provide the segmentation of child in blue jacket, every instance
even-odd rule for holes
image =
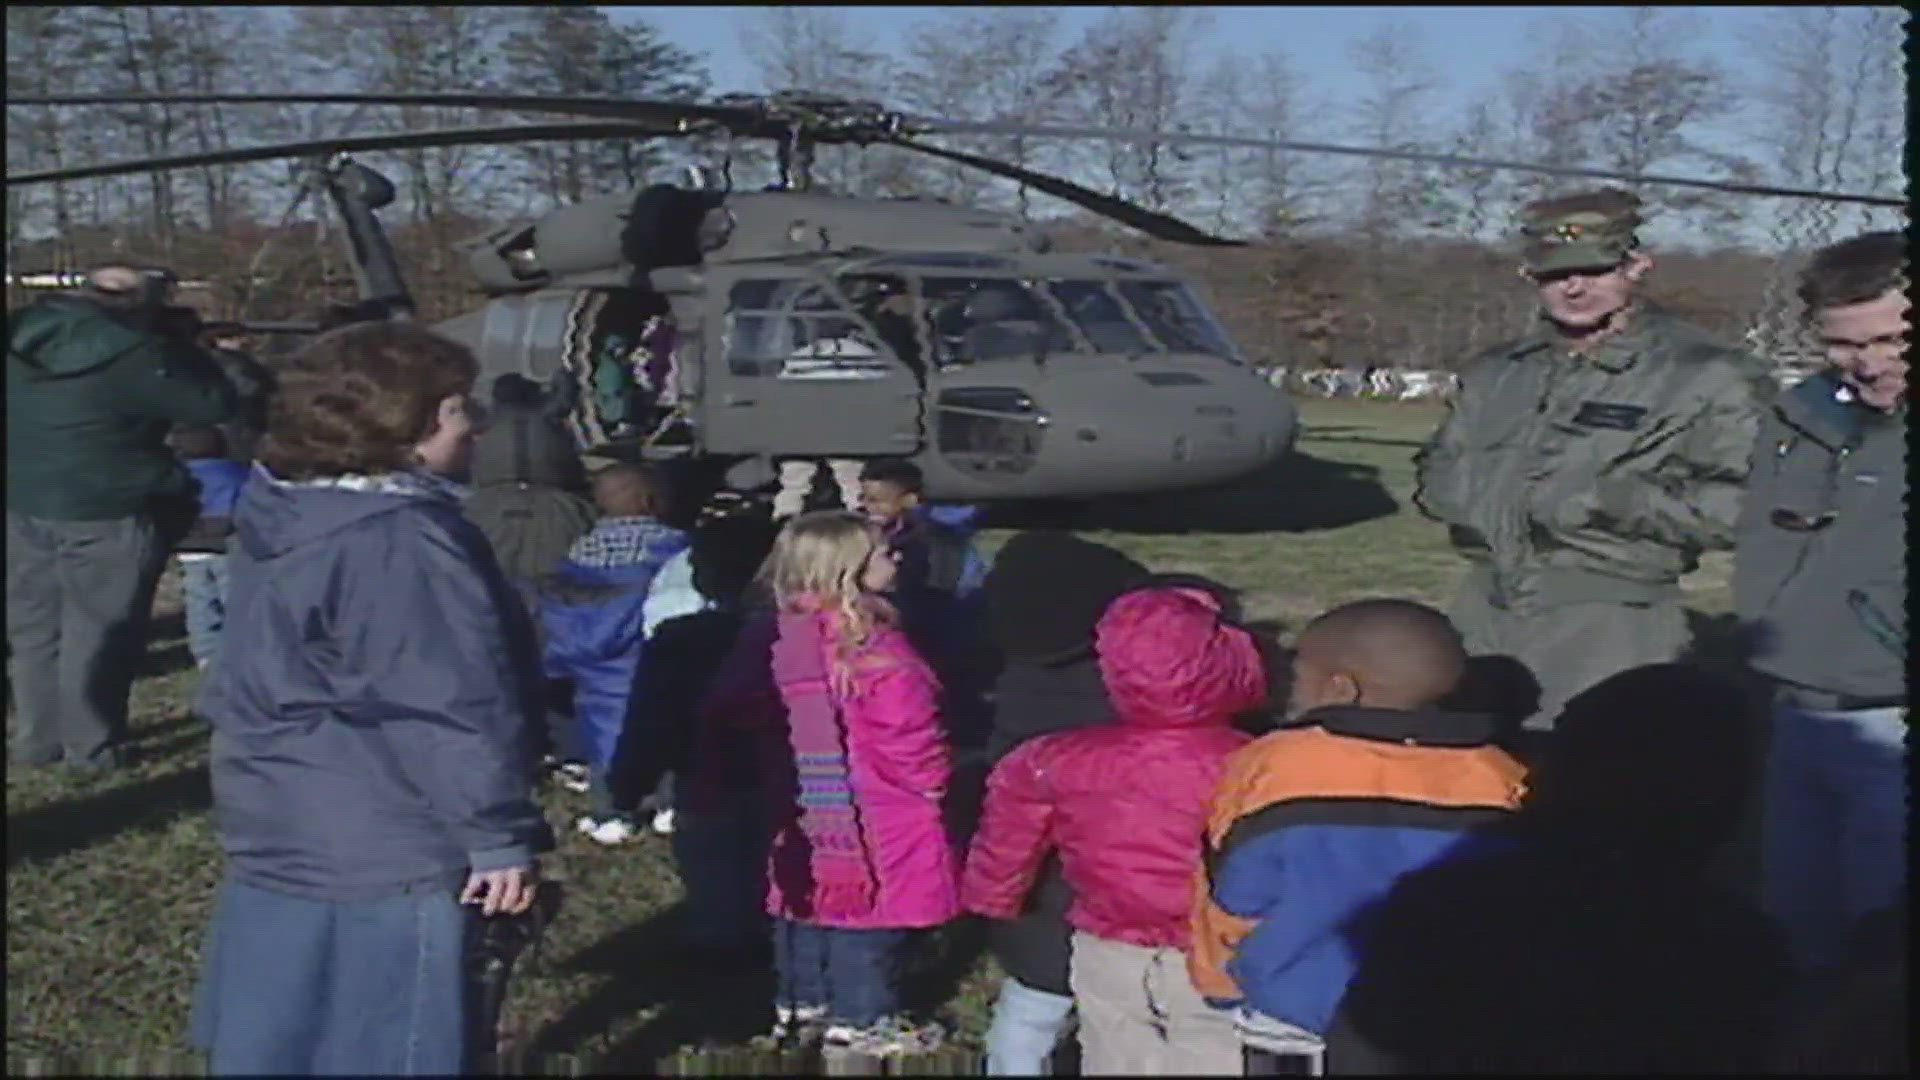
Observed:
[[[210,425],[179,425],[168,439],[198,487],[198,514],[188,534],[176,545],[183,578],[184,602],[190,652],[198,668],[205,670],[216,658],[224,620],[227,574],[227,546],[233,530],[233,513],[251,466],[228,456],[227,441],[219,429]]]
[[[616,790],[615,763],[623,735],[637,718],[635,695],[645,651],[645,606],[651,584],[663,565],[689,545],[686,534],[661,522],[667,495],[664,478],[646,465],[618,463],[602,469],[593,478],[593,494],[601,515],[591,532],[574,543],[561,567],[541,583],[540,616],[546,633],[545,666],[548,677],[572,681],[574,720],[589,769],[590,812],[576,823],[579,830],[603,845],[625,843],[637,835],[631,793]]]

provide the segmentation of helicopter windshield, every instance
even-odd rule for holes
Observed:
[[[1080,351],[1073,335],[1051,305],[1042,300],[1029,283],[1010,278],[928,277],[920,279],[923,321],[939,367],[1006,359],[1028,359],[1052,353]]]
[[[1179,282],[1124,280],[1117,283],[1117,289],[1128,302],[1128,306],[1145,324],[1164,349],[1171,351],[1206,353],[1237,362],[1238,358],[1226,336],[1207,309],[1187,287]]]
[[[1113,289],[1114,282],[1095,280],[1052,280],[1047,283],[1048,292],[1062,307],[1094,352],[1107,353],[1138,354],[1156,349],[1141,322]]]
[[[1069,278],[1030,280],[978,277],[921,277],[921,321],[939,366],[1064,354],[1201,353],[1240,363],[1230,341],[1198,298],[1181,282],[1131,279]]]

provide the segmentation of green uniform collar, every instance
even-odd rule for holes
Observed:
[[[1590,351],[1577,354],[1580,359],[1610,373],[1619,373],[1630,369],[1650,343],[1657,325],[1668,317],[1664,310],[1649,301],[1639,300],[1630,316],[1628,324],[1599,343]],[[1560,347],[1560,336],[1546,314],[1542,312],[1538,316],[1532,333],[1519,341],[1509,353],[1509,358],[1518,359],[1540,351]]]

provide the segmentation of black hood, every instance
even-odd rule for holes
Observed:
[[[1148,569],[1115,549],[1063,532],[1041,530],[1024,532],[1012,537],[997,555],[983,586],[990,636],[1007,659],[1042,663],[1070,658],[1090,648],[1094,626],[1111,600],[1148,579]]]

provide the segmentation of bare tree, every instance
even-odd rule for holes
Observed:
[[[1697,20],[1687,11],[1637,6],[1611,15],[1563,18],[1545,65],[1510,72],[1510,88],[1523,98],[1533,142],[1529,149],[1549,163],[1593,165],[1638,174],[1661,171],[1684,171],[1737,180],[1757,178],[1756,166],[1741,155],[1722,149],[1716,137],[1738,101],[1727,74],[1697,50]],[[1681,212],[1711,237],[1729,238],[1744,208],[1739,199],[1701,190],[1652,187],[1639,191],[1653,214],[1663,209]],[[1537,179],[1520,184],[1533,197],[1567,186],[1565,181]],[[1580,42],[1609,41],[1608,49],[1580,48]]]
[[[905,59],[899,67],[899,91],[903,104],[932,115],[1015,124],[1036,122],[1046,117],[1049,103],[1044,81],[1057,59],[1058,16],[1053,10],[1040,7],[948,8],[910,28]],[[1045,148],[1024,135],[990,135],[947,139],[953,146],[1028,168],[1043,167],[1049,156]],[[938,195],[956,202],[982,202],[1003,183],[961,164],[935,165],[926,172]],[[1016,210],[1025,218],[1030,216],[1030,194],[1025,185],[1012,185]]]
[[[1439,81],[1412,25],[1392,21],[1353,43],[1350,49],[1354,68],[1364,76],[1366,89],[1352,110],[1358,135],[1367,145],[1402,150],[1423,149],[1423,133],[1427,130],[1432,97]],[[1406,233],[1409,223],[1425,219],[1424,201],[1431,182],[1424,168],[1405,162],[1376,158],[1367,160],[1359,166],[1364,192],[1358,225],[1371,246],[1378,247],[1389,236]]]
[[[707,94],[707,74],[697,57],[666,42],[652,24],[635,18],[616,26],[602,10],[589,7],[545,6],[513,10],[501,51],[502,66],[518,92],[560,95],[695,100]],[[527,164],[528,181],[546,205],[575,201],[616,186],[637,186],[649,170],[662,166],[677,154],[656,140],[624,139],[576,143],[532,144],[514,149],[514,155]]]
[[[1170,6],[1116,8],[1088,27],[1076,44],[1064,54],[1045,82],[1059,118],[1093,125],[1125,129],[1176,130],[1185,127],[1195,84],[1191,44],[1208,17],[1204,11]],[[1092,143],[1091,156],[1114,192],[1157,210],[1173,209],[1185,196],[1190,173],[1164,143]]]
[[[794,91],[858,100],[885,100],[889,88],[902,82],[898,64],[833,9],[793,6],[762,8],[741,28],[741,45],[758,70],[763,86],[770,91]],[[879,147],[866,149],[841,145],[816,148],[813,169],[816,180],[827,187],[847,193],[870,196],[909,195],[925,186],[919,177],[925,165],[911,152]]]
[[[1747,39],[1759,65],[1745,92],[1756,103],[1750,135],[1767,148],[1772,172],[1785,180],[1827,187],[1887,191],[1899,187],[1905,150],[1906,85],[1902,71],[1903,12],[1895,8],[1829,7],[1780,8],[1768,13]]]

